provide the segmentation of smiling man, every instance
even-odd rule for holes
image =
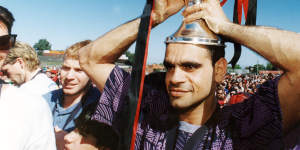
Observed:
[[[82,47],[91,42],[88,40],[76,43],[65,50],[64,59],[63,64],[61,70],[60,81],[61,79],[62,88],[49,93],[44,96],[49,104],[52,112],[53,116],[54,125],[56,133],[57,149],[63,149],[64,145],[64,135],[68,132],[70,132],[75,129],[74,119],[78,117],[81,112],[83,108],[92,102],[97,100],[100,96],[99,90],[93,86],[89,78],[81,68],[79,64],[78,55],[78,50]]]
[[[282,135],[293,128],[300,120],[299,110],[300,104],[300,68],[300,38],[299,34],[267,27],[255,26],[250,27],[238,25],[230,22],[223,11],[219,0],[204,0],[199,4],[187,7],[183,14],[187,23],[202,18],[213,32],[248,47],[278,66],[286,72],[282,76],[264,83],[256,93],[241,103],[219,109],[215,95],[217,83],[221,83],[226,73],[227,62],[224,56],[224,45],[215,45],[186,42],[182,41],[171,40],[166,40],[166,49],[164,63],[166,68],[165,81],[156,81],[164,78],[157,78],[145,82],[141,107],[141,114],[139,119],[135,144],[135,149],[174,149],[178,150],[189,149],[283,149]],[[91,118],[100,122],[108,122],[117,127],[122,125],[119,121],[120,112],[127,107],[127,92],[130,85],[130,75],[113,63],[136,39],[140,18],[120,26],[104,35],[92,43],[80,50],[80,63],[82,67],[103,93],[95,112]],[[184,0],[155,0],[155,8],[153,12],[153,20],[155,25],[162,22],[182,8]]]

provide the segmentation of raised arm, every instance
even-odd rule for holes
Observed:
[[[217,34],[224,36],[226,38],[241,44],[253,50],[268,60],[273,64],[281,68],[285,72],[280,79],[278,86],[278,92],[283,118],[283,126],[285,132],[294,126],[300,119],[300,80],[300,35],[292,32],[280,30],[274,28],[258,26],[242,26],[229,21],[221,8],[218,0],[207,0],[201,6],[191,7],[187,8],[183,13],[186,17],[185,21],[189,22],[197,18],[201,18],[205,20],[211,30]]]
[[[129,47],[136,39],[139,26],[140,22],[140,17],[116,28],[102,36],[87,46],[82,48],[79,52],[79,58],[81,67],[89,76],[101,91],[103,90],[106,81],[110,73],[114,67],[114,63]],[[161,23],[169,17],[174,14],[181,10],[184,5],[184,0],[155,0],[155,7],[152,16],[153,24],[155,26]]]
[[[80,66],[87,74],[90,78],[97,86],[102,93],[106,81],[111,71],[114,67],[114,63],[131,44],[135,41],[137,34],[138,27],[139,27],[140,20],[139,18],[124,24],[116,28],[102,36],[90,44],[80,49],[79,54]]]

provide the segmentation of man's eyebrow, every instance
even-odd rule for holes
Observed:
[[[163,64],[164,66],[168,66],[173,65],[172,63],[166,60],[164,60]]]
[[[71,66],[67,65],[63,64],[62,67],[69,67]]]
[[[192,61],[183,61],[185,62],[181,62],[177,65],[184,66],[193,66],[197,67],[202,66],[202,64],[198,62]],[[170,61],[164,60],[163,65],[166,66],[173,66],[176,65],[170,62]]]
[[[178,65],[183,66],[188,66],[186,65],[193,66],[198,66],[198,67],[202,65],[203,64],[193,61],[186,61],[182,62]]]

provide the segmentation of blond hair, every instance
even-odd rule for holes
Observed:
[[[91,40],[86,40],[78,42],[67,48],[64,55],[64,59],[69,58],[77,60],[79,60],[78,52],[80,48],[81,48],[89,44],[90,42],[91,44]]]
[[[22,58],[25,63],[26,68],[30,71],[34,71],[35,70],[39,67],[40,63],[39,59],[36,52],[34,48],[32,48],[29,44],[18,41],[15,44],[15,46],[9,50],[9,52],[6,58],[4,63],[6,64],[10,63],[11,64],[15,63],[17,58]]]

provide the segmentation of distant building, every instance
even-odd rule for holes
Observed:
[[[43,56],[50,56],[59,57],[63,56],[65,51],[59,50],[44,50],[43,52]]]
[[[259,71],[259,74],[278,74],[280,75],[284,72],[281,70],[274,71],[272,70],[262,70],[264,71]]]
[[[127,56],[124,54],[122,55],[121,55],[117,61],[114,63],[117,65],[121,68],[128,72],[131,72],[132,71],[132,67],[129,61]]]
[[[160,64],[154,64],[150,65],[147,65],[146,68],[146,74],[149,74],[153,72],[165,72],[166,71],[164,66]]]
[[[39,57],[41,64],[42,67],[47,66],[61,66],[61,65],[63,61],[63,59],[64,51],[60,50],[44,50],[43,53],[44,54],[39,56]]]

